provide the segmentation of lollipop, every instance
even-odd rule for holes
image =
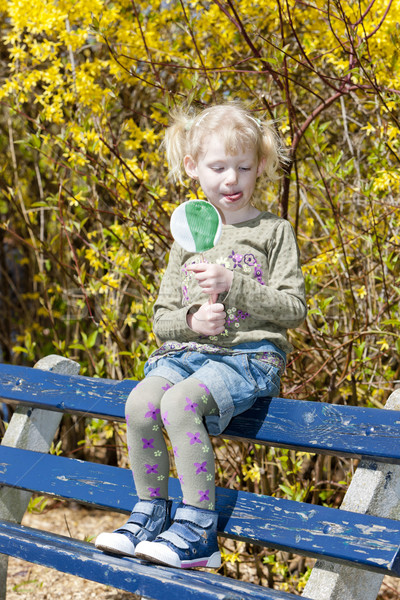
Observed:
[[[220,237],[222,229],[222,224],[220,216],[217,210],[211,203],[201,200],[192,200],[182,204],[175,209],[171,216],[170,225],[171,232],[175,240],[187,251],[201,253],[214,247],[218,241]]]
[[[219,214],[215,207],[208,202],[200,200],[192,200],[184,203],[175,209],[171,216],[170,225],[171,232],[175,240],[186,250],[190,252],[203,252],[212,248],[216,245],[221,235],[222,229],[222,222]],[[209,295],[209,303],[212,304],[213,296]],[[201,261],[205,262],[203,255]]]

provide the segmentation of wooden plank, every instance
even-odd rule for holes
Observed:
[[[251,409],[234,418],[222,435],[232,439],[245,439],[258,443],[263,442],[269,445],[310,452],[369,459],[379,462],[400,464],[400,416],[395,412],[382,409],[332,405],[323,403],[281,398],[259,398]]]
[[[0,483],[12,487],[34,491],[81,502],[98,508],[130,513],[133,506],[137,501],[137,497],[131,472],[129,470],[96,463],[92,463],[64,457],[12,448],[0,445]],[[173,480],[172,486],[178,498],[180,491],[179,482]]]
[[[217,487],[217,509],[220,515],[219,530],[223,536],[313,557],[330,557],[333,561],[399,577],[400,522],[356,513]],[[129,512],[137,500],[130,470],[0,446],[0,483],[80,501],[100,507]],[[180,487],[177,480],[170,478],[170,494],[177,504],[180,497]]]
[[[183,600],[261,600],[294,600],[295,596],[287,593],[268,589],[260,586],[223,577],[217,574],[192,570],[180,570],[153,565],[132,558],[107,555],[96,549],[92,544],[6,522],[0,520],[0,551],[11,556],[39,564],[94,581],[156,600]]]
[[[62,375],[33,368],[10,365],[0,364],[0,398],[7,402],[16,403],[29,406],[41,407],[46,409],[83,415],[88,414],[93,417],[124,421],[124,405],[129,392],[137,385],[137,381],[129,380],[122,381],[76,376]]]
[[[395,411],[388,411],[380,409],[333,405],[289,399],[269,398],[260,398],[253,408],[234,418],[229,426],[221,435],[225,438],[246,440],[299,450],[370,459],[381,462],[400,464],[400,418]],[[129,392],[138,383],[131,380],[117,381],[42,372],[34,369],[9,365],[0,365],[0,397],[6,401],[38,406],[42,408],[119,421],[124,421],[124,405]]]

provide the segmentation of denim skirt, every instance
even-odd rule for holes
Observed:
[[[211,354],[189,350],[184,350],[162,356],[156,362],[146,363],[144,372],[146,377],[157,376],[165,378],[173,385],[192,376],[206,386],[210,392],[219,409],[219,414],[206,417],[205,421],[209,433],[215,435],[222,433],[233,417],[249,409],[259,396],[278,397],[280,388],[280,379],[285,367],[285,354],[272,343],[263,341],[256,349],[253,343],[251,348],[244,349],[239,346],[233,347],[231,354]]]

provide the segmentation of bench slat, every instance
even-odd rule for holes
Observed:
[[[0,397],[5,401],[30,406],[36,406],[45,409],[84,415],[90,412],[89,416],[120,421],[124,421],[124,405],[129,392],[137,385],[138,381],[128,380],[122,381],[81,376],[73,376],[50,372],[32,368],[0,364]]]
[[[269,398],[259,398],[253,408],[234,418],[222,435],[226,438],[248,441],[312,452],[319,452],[400,464],[400,419],[395,411],[378,409],[335,405],[289,399]],[[100,418],[123,421],[125,401],[130,391],[138,383],[131,380],[118,381],[84,377],[62,375],[19,366],[0,365],[0,395],[5,401]]]
[[[382,573],[399,576],[400,522],[372,516],[228,489],[217,488],[217,509],[219,513],[219,531],[225,536],[312,557],[329,556],[336,562],[363,567]],[[129,470],[7,447],[0,445],[0,483],[21,488],[84,502],[104,508],[129,512],[136,500],[132,477]],[[170,478],[170,495],[177,503],[181,493],[178,480]]]
[[[92,544],[0,520],[0,551],[15,557],[42,565],[130,592],[159,600],[182,600],[182,598],[193,600],[292,600],[294,595],[261,587],[257,585],[225,578],[217,574],[190,570],[184,571],[148,564],[132,558],[108,555],[96,549]]]

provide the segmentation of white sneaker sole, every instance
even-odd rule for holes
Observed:
[[[105,552],[121,555],[135,557],[135,545],[131,543],[129,539],[125,535],[118,533],[102,533],[95,539],[95,547]]]
[[[159,564],[183,569],[187,568],[188,569],[200,567],[209,568],[219,568],[221,565],[221,555],[219,551],[214,553],[208,557],[189,560],[183,560],[179,558],[178,554],[162,543],[143,541],[136,546],[135,557]]]

